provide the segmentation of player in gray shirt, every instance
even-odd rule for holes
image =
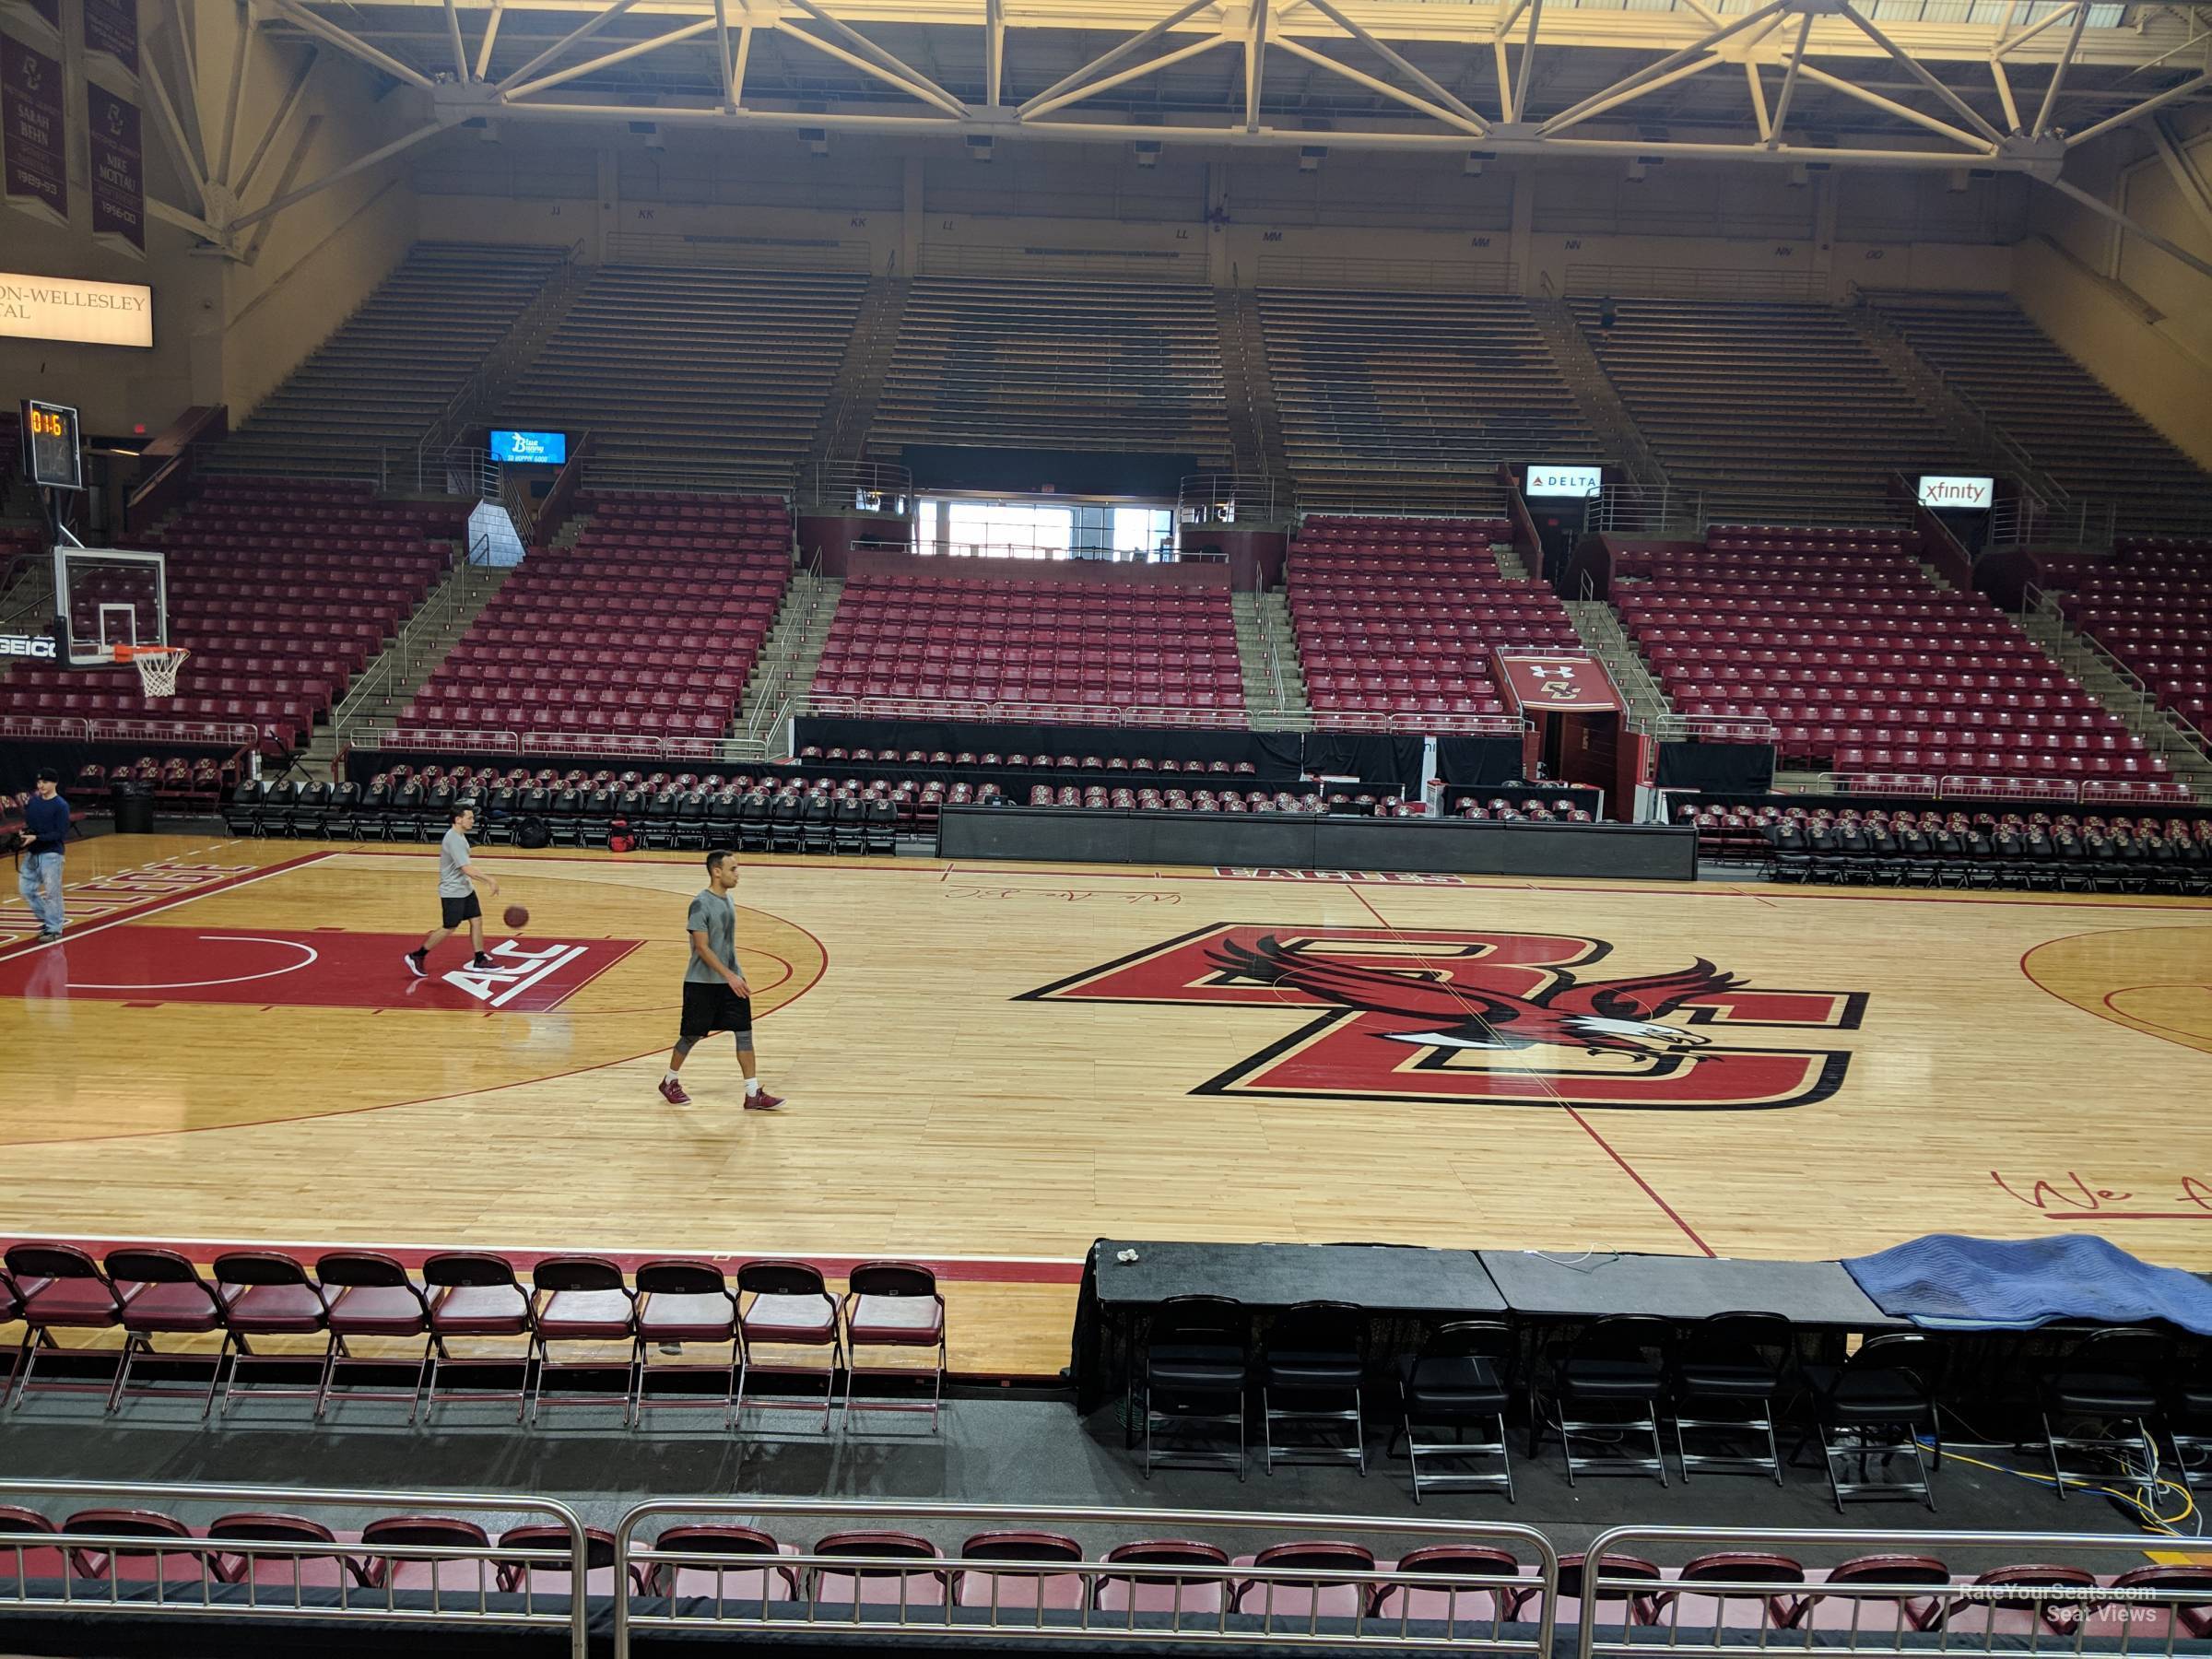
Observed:
[[[465,923],[468,925],[474,955],[470,967],[480,970],[496,966],[485,952],[481,905],[473,884],[481,884],[496,896],[500,890],[496,878],[473,867],[467,836],[476,822],[473,806],[456,806],[452,809],[450,826],[441,842],[439,879],[441,922],[416,950],[406,953],[404,959],[411,974],[427,978],[427,954]]]
[[[689,1104],[690,1099],[679,1081],[679,1070],[697,1041],[717,1030],[733,1031],[745,1084],[745,1110],[772,1110],[785,1101],[762,1090],[759,1080],[751,1021],[749,989],[735,950],[735,907],[730,896],[738,881],[739,865],[734,853],[716,850],[704,856],[710,885],[693,898],[686,919],[690,948],[682,985],[683,999],[679,1034],[660,1085],[661,1095],[672,1104]]]

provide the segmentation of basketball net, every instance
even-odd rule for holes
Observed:
[[[179,672],[190,651],[183,647],[118,646],[116,655],[130,662],[137,670],[143,693],[147,699],[169,698],[176,693]]]

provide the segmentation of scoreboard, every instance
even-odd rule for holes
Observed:
[[[78,413],[75,407],[26,398],[22,405],[22,426],[25,471],[35,487],[76,490],[83,488]]]

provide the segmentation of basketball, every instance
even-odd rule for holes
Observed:
[[[519,929],[527,924],[530,913],[526,907],[518,903],[508,905],[504,910],[503,918],[507,926],[513,929]]]

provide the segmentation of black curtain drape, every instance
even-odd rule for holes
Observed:
[[[1764,794],[1771,788],[1776,750],[1770,745],[1677,741],[1659,744],[1655,782],[1656,787],[1693,789],[1730,795]]]

